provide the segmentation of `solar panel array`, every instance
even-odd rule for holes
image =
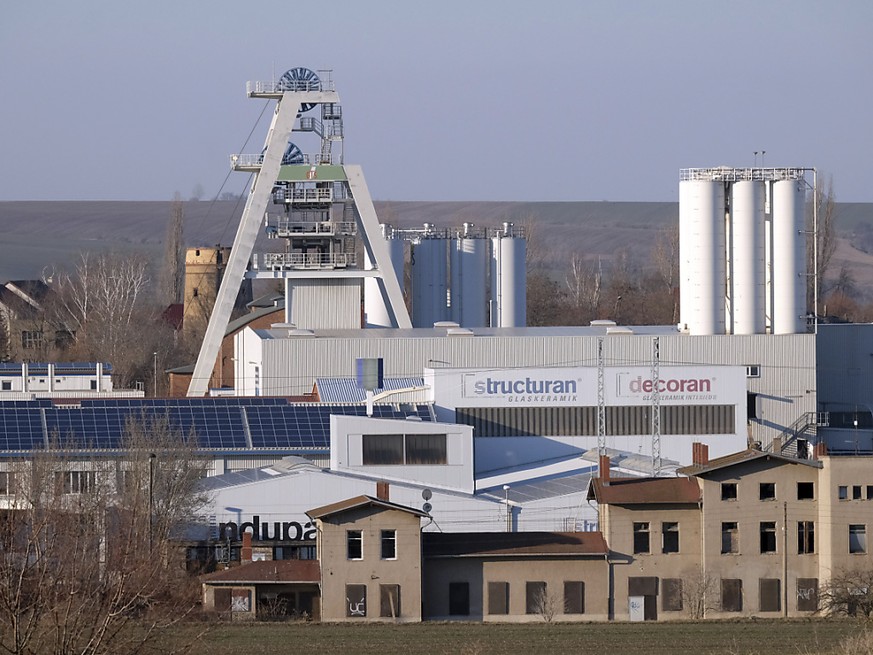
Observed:
[[[80,407],[56,407],[44,401],[22,401],[0,402],[0,451],[23,452],[50,446],[81,450],[112,450],[124,448],[127,420],[143,423],[166,420],[175,432],[193,436],[200,449],[207,450],[328,450],[330,442],[330,414],[366,416],[366,407],[362,405],[316,404],[291,404],[284,398],[209,398],[205,399],[153,399],[83,400]],[[430,421],[430,408],[426,405],[410,406],[400,409],[394,406],[376,405],[372,416],[382,418],[404,418],[411,415]]]

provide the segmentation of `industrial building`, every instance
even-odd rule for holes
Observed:
[[[856,536],[867,515],[839,502],[842,487],[854,487],[866,460],[847,456],[873,453],[873,374],[871,326],[821,326],[807,319],[804,209],[812,168],[686,169],[680,173],[681,317],[677,326],[624,326],[605,319],[587,326],[525,327],[525,234],[512,224],[400,230],[379,223],[361,168],[343,162],[343,110],[329,72],[294,68],[273,82],[249,82],[248,97],[277,101],[263,152],[231,156],[232,169],[253,174],[252,187],[231,252],[221,250],[221,282],[185,400],[24,404],[0,409],[8,437],[0,468],[49,443],[54,424],[78,445],[78,466],[120,455],[125,417],[135,411],[162,412],[174,427],[197,434],[212,502],[187,534],[191,565],[224,568],[205,579],[207,604],[257,614],[258,600],[284,598],[297,609],[310,607],[319,589],[321,618],[532,620],[533,594],[561,587],[577,619],[688,617],[681,581],[700,566],[732,583],[722,589],[721,611],[810,613],[800,598],[838,567],[867,560],[843,558],[843,528],[818,529],[818,551],[798,553],[798,570],[777,576],[771,550],[754,552],[755,526],[742,526],[741,551],[718,552],[715,543],[745,518],[722,505],[715,488],[732,475],[739,489],[774,484],[774,500],[804,501],[795,516],[757,521],[791,535],[792,521],[808,524],[830,521],[836,507],[849,507]],[[347,554],[346,529],[378,536],[385,515],[419,540],[405,548],[402,582],[363,582]],[[284,287],[284,317],[264,325],[277,308],[228,324],[242,279],[279,281]],[[357,361],[381,360],[385,380],[368,394],[351,383]],[[282,252],[253,253],[258,230],[283,244]],[[465,551],[454,535],[476,533],[487,547]],[[662,552],[636,550],[644,535],[661,543]],[[753,605],[736,601],[757,584],[761,594]],[[814,485],[813,497],[791,497],[801,483]],[[287,399],[307,395],[330,403],[293,403]],[[276,566],[272,581],[261,561],[294,562]],[[368,576],[395,571],[379,560]],[[535,545],[513,535],[543,534]],[[369,498],[379,484],[391,497]],[[315,140],[315,154],[304,152],[306,138]],[[787,535],[776,552],[789,556]]]

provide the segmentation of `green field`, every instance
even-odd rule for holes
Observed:
[[[540,653],[546,655],[569,653],[608,653],[659,655],[668,653],[794,655],[835,653],[849,655],[873,652],[873,633],[868,633],[862,623],[846,620],[772,621],[747,620],[743,621],[698,623],[526,624],[428,623],[413,625],[354,625],[285,623],[217,624],[208,628],[209,632],[198,640],[192,652],[198,655],[211,655],[218,652],[260,655],[303,651],[325,653],[352,653],[356,655],[382,655],[387,653],[420,654],[494,655],[512,653]],[[862,649],[846,641],[852,637],[864,642]]]

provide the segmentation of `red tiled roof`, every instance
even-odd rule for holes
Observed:
[[[480,532],[478,533],[423,533],[423,557],[471,557],[524,556],[528,555],[547,556],[603,555],[609,552],[602,532]]]
[[[421,517],[425,517],[429,515],[421,510],[381,500],[370,496],[362,495],[307,511],[306,514],[311,518],[315,519],[370,505],[378,506],[384,509],[392,509],[406,512],[417,515]]]
[[[610,479],[606,485],[601,478],[592,478],[587,498],[596,500],[600,504],[628,505],[637,504],[691,504],[701,502],[700,489],[695,479],[682,477],[674,478],[634,478]]]
[[[320,569],[318,560],[275,560],[271,561],[259,561],[248,563],[232,568],[204,575],[200,578],[203,583],[212,584],[291,583],[299,582],[314,583],[320,582]]]

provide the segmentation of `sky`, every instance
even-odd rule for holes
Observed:
[[[272,81],[291,68],[329,69],[344,110],[346,163],[361,164],[374,199],[433,201],[678,201],[679,168],[750,165],[763,165],[814,167],[832,181],[838,201],[873,202],[873,83],[873,3],[868,0],[600,0],[439,0],[334,0],[327,2],[288,0],[151,0],[133,3],[114,0],[7,2],[0,23],[0,200],[163,200],[244,192],[248,175],[229,172],[229,154],[261,151],[270,119],[266,101],[245,97],[246,81]],[[298,145],[306,152],[318,151],[303,135]]]

